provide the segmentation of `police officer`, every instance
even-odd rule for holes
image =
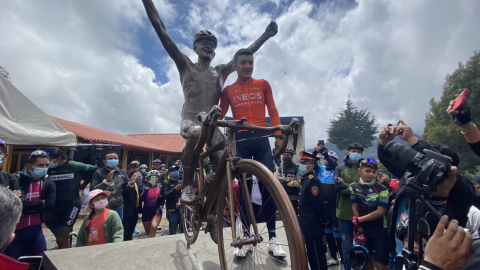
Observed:
[[[314,171],[318,158],[309,152],[304,151],[299,153],[301,157],[298,172],[302,175],[300,187],[299,204],[299,221],[305,240],[308,259],[311,270],[325,270],[328,268],[323,243],[324,229],[324,225],[328,224],[328,219],[324,204],[324,197],[322,184]]]

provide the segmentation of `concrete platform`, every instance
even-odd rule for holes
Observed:
[[[144,270],[151,269],[180,269],[185,270],[196,269],[213,270],[220,269],[217,246],[204,232],[200,232],[199,237],[195,244],[191,246],[190,254],[183,234],[145,239],[104,245],[59,250],[45,251],[44,265],[46,269],[70,270],[77,269],[140,269]],[[233,269],[244,269],[246,261],[254,259],[258,264],[262,265],[262,269],[290,269],[285,263],[289,263],[288,257],[282,262],[278,262],[274,257],[265,257],[261,259],[250,256],[245,259],[234,259],[229,262],[229,266]],[[266,252],[266,243],[260,243],[260,249]],[[227,259],[232,258],[233,249],[228,249],[229,255]],[[335,267],[329,267],[330,270],[341,269],[336,265]],[[288,248],[284,247],[288,255]],[[283,235],[278,235],[279,240]]]

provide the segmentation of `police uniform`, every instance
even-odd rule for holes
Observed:
[[[324,196],[322,184],[313,170],[303,175],[301,181],[299,200],[299,221],[305,240],[308,259],[311,270],[325,270],[328,268],[323,243],[324,229],[326,224],[328,224],[328,217],[324,205]],[[301,153],[301,162],[309,160],[318,161],[318,158],[305,151]]]

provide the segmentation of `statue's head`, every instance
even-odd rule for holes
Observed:
[[[201,30],[195,35],[193,43],[193,49],[197,54],[200,58],[207,59],[208,61],[212,61],[215,56],[215,52],[214,52],[217,46],[217,40],[215,35],[209,31],[207,30]]]

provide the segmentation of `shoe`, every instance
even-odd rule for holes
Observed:
[[[182,191],[180,199],[180,203],[184,205],[191,205],[195,203],[195,194],[193,186],[187,186],[183,188]]]
[[[327,266],[334,265],[338,265],[339,263],[338,261],[334,259],[330,256],[328,256],[327,261]]]
[[[139,230],[135,227],[134,232],[135,234],[139,234]]]
[[[159,226],[158,225],[157,230],[161,230],[163,229]]]
[[[272,252],[274,257],[282,257],[282,258],[286,257],[287,254],[286,254],[281,246],[280,246],[276,237],[272,237],[274,238],[271,238],[267,246],[269,252]]]
[[[235,257],[244,258],[246,257],[248,252],[252,250],[253,250],[253,245],[251,244],[247,245],[245,245],[240,249],[241,248],[236,248],[234,252],[234,255]]]

